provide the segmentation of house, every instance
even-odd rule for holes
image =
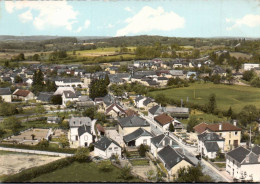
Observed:
[[[128,134],[124,136],[123,135],[123,139],[126,145],[129,146],[140,146],[142,144],[150,146],[151,141],[149,140],[152,138],[152,134],[146,130],[142,128],[138,128],[138,129],[129,134]]]
[[[122,151],[121,147],[118,143],[111,139],[107,137],[102,137],[100,140],[94,143],[94,155],[106,159],[110,158],[113,155],[118,155],[120,159],[121,157],[121,151]]]
[[[22,89],[16,89],[13,94],[13,97],[16,99],[21,99],[26,101],[28,100],[32,100],[36,97],[35,96],[31,91]]]
[[[152,119],[154,119],[154,117],[166,112],[166,111],[165,107],[161,107],[160,105],[156,105],[154,106],[148,110],[148,117]]]
[[[230,174],[232,178],[242,181],[260,182],[260,177],[259,173],[260,167],[260,146],[257,145],[250,149],[247,149],[241,146],[231,151],[226,154],[226,171]]]
[[[151,130],[150,124],[144,119],[138,116],[134,115],[133,116],[129,116],[124,118],[122,118],[118,120],[119,122],[118,130],[119,134],[123,136],[131,133],[140,128],[142,128],[150,132]]]
[[[61,118],[52,116],[53,117],[47,117],[47,123],[56,123],[56,124],[61,122]]]
[[[12,102],[12,94],[10,88],[0,88],[0,95],[1,99],[5,102]]]
[[[143,102],[143,107],[145,111],[149,111],[147,110],[154,106],[157,105],[157,104],[154,99],[153,99],[149,97],[147,97]]]
[[[155,137],[151,138],[151,147],[150,145],[152,155],[156,158],[158,157],[157,153],[166,146],[168,146],[168,145],[174,148],[180,147],[179,146],[172,138],[165,134],[161,134]]]
[[[175,148],[174,148],[169,145],[165,147],[158,152],[158,158],[163,164],[168,173],[168,177],[170,177],[170,179],[176,178],[177,176],[177,172],[180,168],[194,166],[194,163],[189,160],[185,155]]]
[[[171,115],[171,116],[175,118],[179,118],[183,119],[184,118],[188,118],[189,116],[189,108],[179,107],[167,107],[166,106],[165,111]]]
[[[125,111],[122,106],[116,103],[114,103],[112,104],[106,108],[105,114],[110,116],[114,118],[119,117],[125,116],[126,112],[125,114]]]
[[[193,75],[193,79],[196,79],[197,75],[197,73],[195,72],[187,72],[186,77],[188,79],[192,77]]]
[[[146,99],[146,98],[140,95],[141,96],[139,96],[134,100],[135,104],[136,107],[139,108],[143,108],[144,107],[143,103]]]
[[[233,124],[227,122],[225,123],[217,123],[213,124],[201,123],[193,128],[197,134],[201,134],[206,131],[209,132],[214,132],[225,139],[224,147],[224,151],[228,151],[233,149],[235,146],[235,148],[239,146],[240,145],[241,135],[241,131],[242,129],[236,126],[236,122]]]
[[[92,120],[88,117],[72,117],[69,121],[70,131],[69,129],[68,138],[70,143],[70,147],[75,148],[79,147],[80,146],[87,146],[95,140],[95,133],[94,129],[96,121],[97,120]]]
[[[78,101],[78,96],[72,91],[63,91],[62,96],[62,104],[63,106],[67,106],[67,103],[70,102],[74,102]]]
[[[75,89],[74,91],[73,87],[58,87],[56,91],[55,91],[53,95],[62,95],[64,91],[71,91],[75,93]]]
[[[248,70],[252,70],[252,69],[260,67],[260,65],[255,63],[244,63],[243,66],[243,70],[248,71]]]
[[[169,127],[171,123],[174,124],[174,118],[173,118],[165,113],[159,115],[155,117],[154,116],[154,120],[161,128],[162,126],[163,131],[169,131]]]
[[[198,136],[198,149],[199,153],[203,155],[205,157],[212,159],[216,158],[217,154],[217,153],[220,149],[222,153],[224,150],[224,145],[225,139],[221,137],[217,134],[213,132],[208,132],[210,133],[205,132],[199,135]]]

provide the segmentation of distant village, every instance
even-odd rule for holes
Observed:
[[[154,160],[157,166],[165,173],[165,177],[172,181],[177,175],[177,171],[182,167],[202,165],[215,175],[220,175],[224,178],[224,182],[241,181],[247,181],[260,182],[260,145],[247,145],[241,141],[241,130],[236,120],[211,124],[204,122],[193,127],[193,131],[187,131],[187,126],[181,122],[190,117],[190,109],[182,105],[178,106],[164,106],[151,97],[145,95],[128,92],[123,92],[121,96],[116,94],[108,88],[113,84],[117,85],[137,83],[147,87],[166,88],[170,79],[193,80],[208,80],[213,74],[222,77],[221,82],[226,83],[230,82],[238,84],[243,75],[244,71],[254,70],[257,74],[260,70],[259,64],[249,63],[244,63],[242,69],[229,71],[214,64],[207,56],[197,59],[185,59],[177,58],[166,62],[159,58],[143,61],[136,61],[126,62],[126,71],[120,71],[121,63],[117,62],[100,64],[102,70],[90,73],[79,65],[59,65],[33,64],[12,69],[0,67],[0,82],[11,85],[0,88],[0,97],[3,102],[21,106],[25,112],[27,108],[35,108],[43,107],[44,114],[30,114],[25,121],[33,121],[44,120],[48,125],[67,124],[67,129],[56,126],[49,128],[31,127],[13,135],[9,135],[2,140],[0,146],[8,144],[36,145],[43,140],[60,145],[57,141],[60,136],[65,136],[68,142],[67,147],[72,148],[85,147],[92,148],[90,154],[93,159],[102,160],[116,157],[121,161],[131,162],[131,152],[135,152],[142,146],[146,148],[145,158],[149,162]],[[104,79],[108,77],[109,81],[107,94],[103,96],[90,97],[92,81]],[[43,75],[44,86],[47,82],[54,85],[53,91],[49,90],[37,91],[32,88],[36,81],[35,76],[40,71]],[[211,73],[203,71],[204,67],[211,68]],[[214,166],[224,164],[222,169]],[[232,75],[231,79],[226,79],[227,75]],[[91,112],[100,116],[90,116]],[[198,70],[188,70],[194,67]],[[58,114],[68,113],[62,116]]]

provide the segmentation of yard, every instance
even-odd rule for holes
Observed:
[[[185,102],[188,97],[189,102],[196,103],[202,105],[208,102],[209,95],[213,93],[216,95],[217,107],[223,110],[228,110],[230,105],[234,111],[238,112],[246,105],[254,105],[260,109],[260,88],[256,88],[247,86],[229,85],[220,84],[206,83],[192,83],[189,87],[179,88],[174,88],[165,90],[150,92],[151,95],[154,95],[162,93],[166,95],[167,97],[172,98],[176,100],[181,100],[182,98]]]
[[[132,159],[134,160],[129,160],[132,166],[149,166],[150,164],[149,165],[149,160],[147,159]]]
[[[71,164],[71,165],[47,174],[44,174],[30,181],[31,182],[140,182],[142,181],[138,179],[124,180],[119,178],[120,173],[120,169],[114,166],[110,166],[113,168],[112,171],[108,172],[103,172],[99,170],[96,163],[93,162],[89,163],[83,163],[75,162]]]

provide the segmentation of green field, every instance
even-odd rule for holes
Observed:
[[[246,105],[254,105],[258,108],[260,108],[260,88],[256,88],[247,86],[229,85],[219,84],[208,83],[204,84],[204,83],[198,84],[200,83],[193,83],[188,87],[178,88],[174,88],[166,90],[150,92],[151,95],[155,95],[161,93],[165,94],[167,97],[172,98],[176,100],[181,100],[182,98],[185,102],[188,96],[189,102],[197,103],[201,105],[207,103],[210,94],[214,92],[216,96],[217,106],[220,110],[227,110],[231,106],[234,111],[238,112]]]
[[[148,166],[149,164],[149,160],[147,159],[136,159],[134,160],[130,160],[130,162],[132,165],[133,166]]]
[[[96,163],[93,162],[89,163],[83,163],[75,162],[71,164],[71,165],[47,174],[44,174],[31,180],[30,182],[143,182],[140,180],[135,178],[130,180],[125,181],[125,180],[119,178],[120,173],[120,169],[116,167],[112,166],[112,171],[108,172],[103,172],[99,170]]]
[[[107,47],[103,48],[99,47],[99,48],[91,50],[86,50],[76,51],[76,55],[78,55],[80,52],[80,55],[91,54],[91,53],[96,54],[109,54],[116,53],[120,51],[120,47],[116,48],[117,47]],[[133,52],[136,47],[127,47],[127,48],[132,50],[129,52]],[[74,52],[70,51],[66,53],[68,53],[68,55],[72,55],[73,53]]]

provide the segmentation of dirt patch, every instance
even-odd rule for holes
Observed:
[[[1,175],[5,175],[14,174],[22,171],[22,170],[46,164],[53,161],[60,159],[62,157],[53,157],[41,155],[25,154],[19,154],[17,153],[13,154],[12,153],[8,154],[0,155],[0,177]]]

